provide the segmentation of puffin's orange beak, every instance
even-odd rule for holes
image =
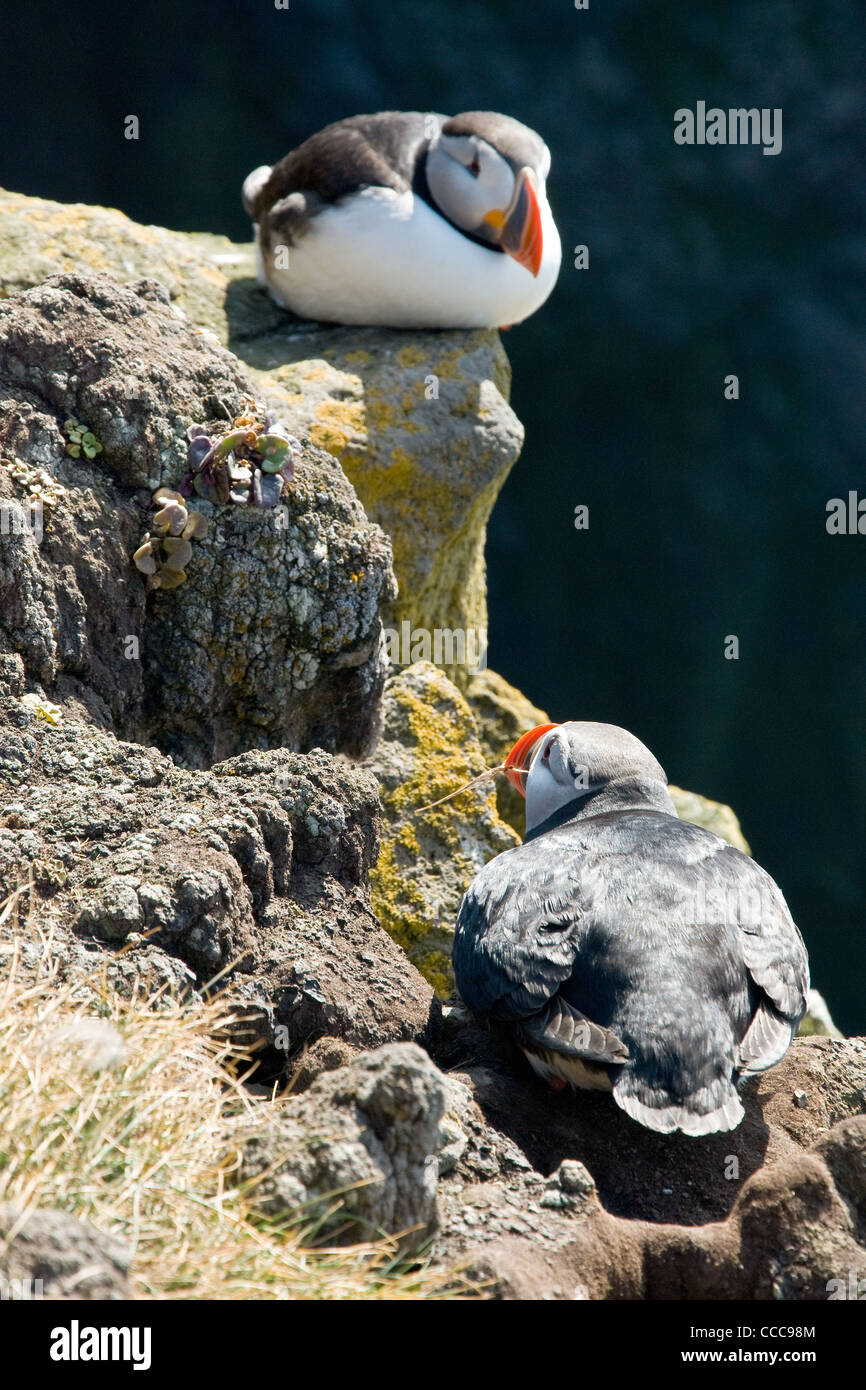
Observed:
[[[499,243],[503,249],[536,277],[542,262],[543,244],[541,211],[534,172],[528,167],[523,167],[517,176],[515,194],[511,204],[504,214],[494,212],[486,219],[496,226],[496,218],[502,219]]]
[[[525,797],[525,777],[528,772],[534,747],[546,733],[559,726],[553,722],[535,727],[522,736],[510,751],[503,766],[505,775],[511,784]]]

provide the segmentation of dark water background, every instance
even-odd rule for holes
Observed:
[[[527,430],[526,448],[496,508],[488,539],[492,665],[558,718],[593,718],[624,724],[649,744],[674,780],[734,805],[758,858],[779,881],[810,945],[814,977],[846,1031],[866,1031],[864,676],[866,672],[865,537],[827,535],[826,501],[865,486],[866,7],[851,0],[592,0],[584,13],[567,0],[376,0],[291,0],[288,12],[265,0],[94,0],[69,7],[30,0],[0,20],[3,67],[0,184],[35,195],[118,206],[139,221],[248,236],[237,193],[243,176],[336,117],[379,108],[502,109],[540,130],[554,153],[549,195],[567,248],[588,243],[591,269],[577,272],[567,257],[553,301],[505,339],[514,369],[513,403]],[[765,158],[759,148],[680,148],[673,142],[673,112],[697,104],[783,108],[783,153]],[[139,115],[141,141],[123,140],[123,117]],[[741,400],[723,400],[723,377],[739,375]],[[590,531],[574,531],[576,504],[590,506]],[[740,636],[740,660],[723,659],[725,635]]]

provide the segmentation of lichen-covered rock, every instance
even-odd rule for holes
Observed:
[[[227,309],[231,311],[232,332],[266,332],[286,317],[255,285],[253,245],[238,245],[221,236],[204,233],[180,233],[134,222],[118,210],[80,204],[64,204],[0,190],[0,219],[4,228],[0,249],[0,297],[29,288],[58,273],[108,274],[120,280],[157,279],[193,324],[214,334],[223,345],[229,345],[230,330]]]
[[[466,689],[466,695],[475,719],[482,751],[490,766],[500,765],[518,739],[530,729],[543,723],[551,722],[548,716],[501,676],[489,669],[471,676]],[[499,814],[522,838],[525,828],[525,802],[521,795],[505,777],[496,777],[496,797]]]
[[[803,1036],[827,1036],[832,1038],[841,1039],[845,1036],[835,1024],[826,1001],[819,990],[812,988],[808,992],[808,1004],[807,1011],[800,1025],[799,1034]]]
[[[523,429],[507,402],[510,380],[509,364],[495,331],[407,334],[381,329],[330,328],[278,334],[243,344],[244,361],[263,370],[285,391],[285,413],[316,442],[339,459],[371,518],[391,537],[400,593],[386,620],[396,628],[406,619],[412,629],[471,632],[486,649],[487,617],[484,553],[487,521],[498,494],[523,444]],[[447,674],[462,685],[470,677],[469,664],[442,659]]]
[[[215,509],[203,501],[198,508],[213,519],[208,534],[198,545],[182,594],[155,595],[146,664],[147,710],[160,698],[158,719],[146,722],[149,735],[195,765],[247,746],[321,747],[358,756],[368,750],[378,732],[377,709],[387,665],[381,643],[380,603],[390,591],[390,551],[382,532],[366,524],[363,512],[337,465],[322,451],[307,449],[294,486],[276,512],[231,507]]]
[[[371,875],[373,904],[381,922],[442,996],[453,989],[450,956],[457,911],[468,884],[488,859],[517,843],[517,835],[497,815],[492,782],[483,783],[438,807],[420,809],[451,793],[486,768],[471,711],[463,695],[436,666],[421,661],[388,680],[384,702],[384,726],[381,740],[367,765],[377,776],[386,819],[379,859]]]
[[[111,984],[128,994],[139,980],[186,995],[221,972],[244,1021],[244,1038],[271,1049],[272,1065],[293,1069],[302,1046],[327,1033],[357,1048],[432,1036],[439,1013],[430,988],[379,925],[370,909],[368,875],[377,851],[378,798],[375,782],[367,772],[323,753],[247,752],[203,772],[181,769],[155,749],[121,742],[108,732],[69,717],[55,727],[40,718],[18,698],[0,699],[0,900],[32,880],[34,890],[22,901],[21,914],[33,913],[65,952],[125,953],[110,964]]]
[[[0,491],[19,509],[28,499],[13,459],[44,470],[64,487],[40,535],[33,526],[3,536],[0,581],[3,615],[0,645],[22,655],[27,673],[60,696],[74,694],[126,736],[158,743],[198,767],[251,746],[323,747],[360,755],[375,738],[384,669],[379,610],[394,592],[388,541],[367,517],[339,467],[321,451],[308,447],[282,505],[274,509],[196,504],[212,520],[207,537],[198,539],[183,590],[147,595],[144,579],[130,563],[146,526],[153,488],[177,481],[188,467],[186,429],[197,422],[224,429],[252,387],[235,358],[195,333],[153,281],[124,288],[107,277],[55,276],[34,290],[0,301],[0,427],[12,467],[0,470]],[[102,452],[70,458],[63,424],[73,418],[88,425]]]
[[[33,1299],[78,1300],[128,1300],[131,1296],[127,1278],[131,1255],[124,1243],[99,1231],[91,1225],[59,1210],[36,1208],[25,1215],[13,1204],[0,1204],[0,1298],[25,1301]]]
[[[236,411],[251,385],[235,357],[195,332],[183,315],[171,308],[167,291],[155,280],[140,280],[126,287],[106,276],[88,276],[79,272],[50,278],[33,289],[0,301],[0,356],[3,388],[54,415],[59,425],[70,419],[84,424],[102,446],[98,457],[115,479],[129,487],[153,489],[180,476],[186,469],[186,429],[190,423],[211,422]]]
[[[435,1231],[438,1152],[442,1142],[440,1125],[448,1100],[446,1080],[422,1050],[410,1044],[395,1044],[362,1054],[344,1067],[322,1074],[300,1098],[275,1105],[269,1129],[257,1133],[244,1147],[241,1176],[257,1209],[270,1218],[326,1221],[338,1195],[342,1201],[333,1238],[346,1242],[398,1235],[404,1248],[417,1248]]]
[[[413,629],[471,632],[485,645],[487,621],[484,549],[487,518],[522,444],[523,429],[507,403],[510,381],[509,363],[496,331],[409,334],[381,329],[321,327],[302,323],[280,310],[255,282],[253,248],[218,237],[140,226],[114,210],[49,202],[0,191],[5,240],[0,248],[0,293],[32,286],[58,271],[107,272],[122,279],[147,277],[165,286],[175,309],[235,351],[263,393],[276,399],[297,433],[338,458],[372,520],[379,523],[392,539],[400,596],[387,610],[389,626],[408,620]],[[449,675],[463,685],[471,671],[465,664],[445,662]],[[178,448],[178,436],[160,441],[163,448]],[[132,370],[133,400],[141,384]]]
[[[751,852],[735,812],[728,806],[696,793],[685,790],[671,784],[668,789],[679,817],[704,828],[719,836],[747,854]]]

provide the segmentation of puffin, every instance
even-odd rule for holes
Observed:
[[[573,720],[531,728],[512,748],[501,769],[527,801],[524,843],[493,858],[477,875],[463,898],[456,926],[453,961],[459,995],[472,1014],[505,1025],[537,1074],[555,1087],[606,1090],[627,1115],[652,1131],[700,1136],[734,1129],[744,1116],[738,1085],[744,1078],[777,1064],[786,1053],[806,1009],[809,969],[802,937],[775,882],[754,860],[710,831],[677,818],[663,769],[648,748],[622,727]]]
[[[545,191],[552,156],[540,136],[517,120],[497,112],[473,111],[449,117],[436,113],[388,111],[336,121],[315,134],[273,166],[263,165],[249,173],[243,185],[243,204],[255,228],[259,277],[277,303],[305,320],[414,329],[466,329],[510,326],[524,320],[544,303],[554,287],[561,263],[561,243]]]

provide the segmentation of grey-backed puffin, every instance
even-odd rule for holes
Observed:
[[[384,112],[337,121],[316,133],[275,165],[256,168],[243,183],[243,203],[256,228],[260,277],[278,303],[304,318],[330,322],[413,328],[470,328],[506,326],[523,321],[546,301],[559,274],[561,243],[545,193],[551,154],[540,136],[517,120],[495,112],[468,112],[452,117],[422,112]]]
[[[806,949],[777,884],[754,860],[706,829],[678,820],[660,764],[637,738],[614,725],[577,721],[531,729],[505,759],[506,776],[525,794],[527,830],[523,844],[496,857],[478,874],[465,895],[457,922],[453,958],[459,994],[474,1014],[509,1024],[533,1068],[554,1084],[611,1090],[618,1107],[651,1130],[701,1135],[736,1128],[745,1113],[736,1087],[739,1079],[772,1066],[783,1058],[805,1011],[809,979]]]

